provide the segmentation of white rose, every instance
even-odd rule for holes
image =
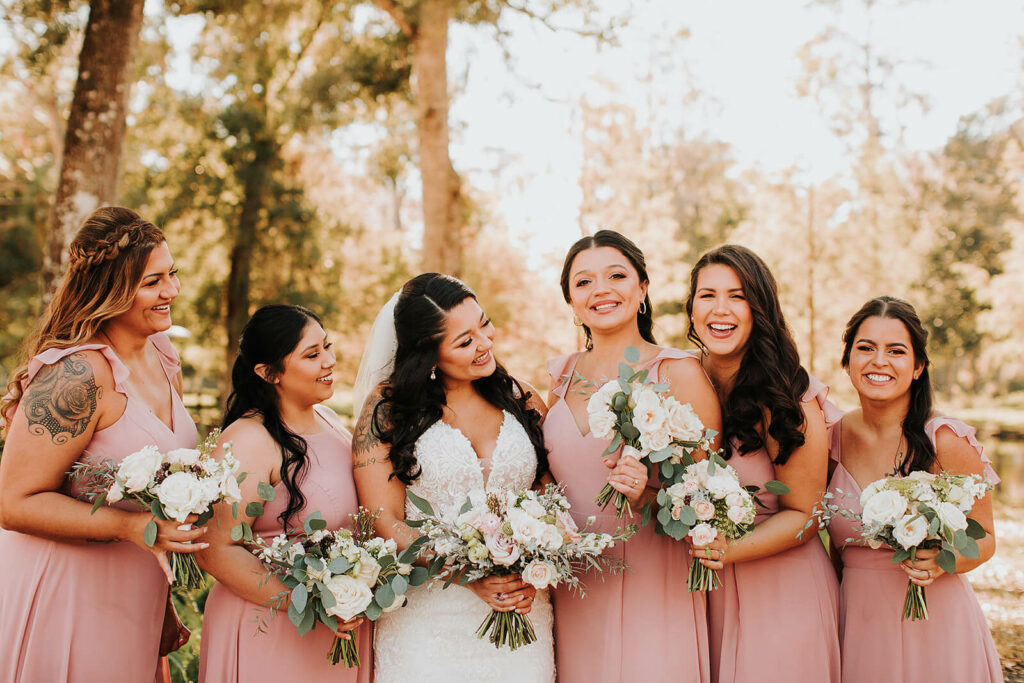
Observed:
[[[715,508],[714,504],[706,500],[696,500],[692,506],[698,520],[705,521],[712,519],[715,515]]]
[[[194,475],[188,472],[178,472],[167,476],[156,488],[156,494],[164,508],[166,514],[180,523],[191,514],[197,514],[203,511],[203,487]]]
[[[534,518],[538,519],[545,516],[546,512],[543,506],[538,502],[529,498],[523,500],[520,506],[521,509]]]
[[[547,562],[535,559],[526,565],[522,573],[522,580],[531,585],[539,591],[555,584],[557,579],[557,573],[554,566]]]
[[[633,393],[636,404],[632,414],[632,422],[642,435],[657,432],[666,431],[666,412],[661,403],[660,397],[654,392],[648,389],[641,389]]]
[[[670,445],[671,441],[671,436],[667,428],[662,428],[647,432],[642,432],[639,440],[641,447],[644,451],[653,452],[662,450]]]
[[[667,404],[667,426],[673,437],[682,441],[695,442],[699,441],[703,436],[704,426],[690,404],[681,404],[677,401],[673,400]]]
[[[731,508],[736,507],[746,507],[748,502],[747,496],[746,496],[744,491],[738,491],[734,491],[728,494],[725,498],[726,505]]]
[[[962,506],[964,501],[968,496],[966,490],[962,487],[955,484],[952,484],[946,493],[945,497],[947,501],[956,505],[962,510],[964,510]]]
[[[406,595],[402,594],[396,596],[394,600],[390,606],[382,609],[383,613],[387,613],[392,612],[400,608],[405,605],[406,601]]]
[[[753,520],[752,510],[748,507],[744,505],[742,506],[730,506],[727,511],[727,516],[733,523],[738,525],[751,523]]]
[[[546,524],[543,529],[540,536],[540,543],[546,548],[550,550],[556,550],[562,546],[563,542],[563,538],[561,532],[553,525]]]
[[[349,620],[364,612],[373,600],[373,593],[366,584],[347,575],[336,575],[329,578],[324,584],[335,599],[335,603],[331,608],[327,609],[327,613],[345,621]]]
[[[867,500],[886,487],[887,479],[881,479],[870,483],[867,487],[862,490],[859,501],[862,507],[866,504]]]
[[[933,505],[938,502],[938,497],[934,489],[927,483],[922,481],[913,486],[912,495],[915,500]]]
[[[227,476],[220,482],[220,493],[223,497],[224,501],[230,504],[238,502],[241,502],[241,492],[235,476]]]
[[[544,526],[544,523],[530,516],[521,510],[517,509],[510,509],[508,516],[508,520],[513,530],[513,538],[520,543],[527,544],[537,542],[540,538]]]
[[[373,588],[375,585],[381,569],[378,563],[369,553],[360,548],[360,557],[358,565],[359,569],[357,576],[355,578],[365,583],[368,587]]]
[[[880,490],[864,502],[862,517],[864,524],[869,526],[893,524],[902,517],[907,510],[907,500],[895,490]]]
[[[702,522],[693,527],[688,534],[691,538],[695,546],[705,546],[714,541],[717,536],[717,531],[711,526],[705,522]]]
[[[966,516],[955,504],[948,502],[941,502],[936,506],[935,510],[942,524],[956,530],[965,530],[968,525]]]
[[[928,529],[928,520],[922,515],[904,515],[895,525],[893,529],[893,537],[903,548],[908,550],[920,544],[926,538]]]
[[[610,406],[611,398],[621,390],[616,380],[607,383],[591,396],[587,403],[588,423],[593,437],[600,439],[611,439],[614,435],[614,428],[618,418]]]
[[[173,464],[178,464],[185,467],[189,467],[197,463],[201,455],[200,451],[190,448],[179,448],[169,451],[166,455],[166,462]]]
[[[910,472],[910,474],[906,477],[913,480],[921,481],[930,484],[935,482],[937,478],[937,475],[921,470]]]
[[[221,498],[221,483],[216,479],[210,477],[206,477],[198,480],[202,491],[202,499],[201,508],[207,508]]]
[[[724,498],[731,493],[737,492],[741,488],[737,480],[724,471],[720,473],[717,469],[715,474],[711,476],[704,482],[704,486],[716,499],[720,499]]]
[[[119,464],[117,475],[124,483],[125,491],[133,493],[143,490],[150,486],[154,475],[162,463],[162,457],[156,446],[147,446],[128,456]]]
[[[307,567],[306,571],[309,578],[314,580],[323,582],[330,578],[331,574],[327,569],[325,564],[321,564],[321,568],[317,569],[313,567]]]
[[[115,503],[121,501],[123,498],[123,490],[119,483],[115,479],[115,481],[108,490],[106,500],[107,503]]]
[[[486,548],[490,553],[492,561],[496,564],[506,566],[510,566],[516,562],[519,558],[521,553],[519,546],[515,541],[502,533],[497,533],[485,538]]]

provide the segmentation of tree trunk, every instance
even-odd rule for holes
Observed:
[[[45,250],[42,278],[44,299],[48,301],[54,284],[65,264],[67,247],[85,217],[93,210],[116,199],[123,142],[126,128],[126,108],[132,84],[132,72],[143,16],[143,0],[93,0],[79,59],[78,76],[65,135],[57,194],[51,213],[50,232]]]
[[[449,136],[448,119],[449,99],[447,87],[446,52],[451,0],[423,0],[412,44],[413,84],[416,105],[424,223],[423,270],[459,275],[461,270],[462,244],[462,216],[460,180],[453,167],[449,155]]]

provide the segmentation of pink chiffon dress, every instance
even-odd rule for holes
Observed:
[[[320,624],[302,637],[283,611],[271,617],[268,609],[239,597],[223,584],[217,583],[211,588],[204,611],[199,681],[211,683],[245,683],[289,681],[335,681],[367,683],[372,679],[372,649],[370,625],[365,623],[354,632],[362,667],[345,668],[343,664],[332,665],[327,658],[335,634]],[[352,474],[351,437],[333,424],[333,420],[325,418],[324,431],[303,436],[307,443],[309,467],[300,483],[306,504],[290,520],[291,526],[300,526],[309,514],[319,510],[329,529],[351,526],[349,515],[357,511],[358,503]],[[253,521],[253,532],[269,542],[284,531],[278,518],[287,506],[288,493],[283,483],[275,485],[275,498],[266,504],[264,514]],[[257,620],[262,616],[268,624],[264,633],[257,633]]]
[[[708,593],[712,672],[712,680],[721,683],[745,683],[752,680],[761,683],[838,683],[840,679],[840,654],[838,634],[838,582],[825,548],[818,538],[813,537],[805,543],[774,555],[751,561],[728,564],[719,572],[721,587]],[[762,488],[765,482],[775,478],[773,462],[765,448],[741,456],[734,447],[728,462],[737,472],[742,485],[756,485]],[[827,427],[835,423],[842,413],[827,400],[828,388],[812,376],[802,401],[815,400],[824,412]],[[768,508],[759,507],[755,523],[759,524],[778,511],[778,497],[763,491],[757,496]]]
[[[901,618],[909,579],[899,565],[892,562],[892,549],[874,549],[846,540],[859,538],[860,527],[856,521],[837,515],[829,522],[829,532],[835,545],[840,549],[843,571],[840,589],[840,635],[842,651],[842,678],[845,683],[874,683],[885,680],[898,680],[904,683],[931,683],[935,681],[970,681],[974,683],[994,683],[1003,681],[999,658],[986,621],[970,584],[964,574],[943,574],[925,589],[929,612],[929,620],[905,621]],[[859,500],[861,488],[841,462],[841,426],[833,430],[830,455],[836,464],[829,487],[837,503],[853,513],[863,512]],[[955,418],[935,417],[926,422],[925,431],[934,445],[938,429],[948,428],[977,450],[985,466],[985,475],[994,484],[1000,482],[975,437],[975,429]]]
[[[613,551],[630,567],[624,573],[584,576],[586,596],[582,598],[561,587],[554,591],[555,652],[557,676],[560,683],[589,683],[599,681],[671,681],[681,683],[707,683],[710,679],[706,609],[704,594],[687,592],[686,581],[689,560],[686,544],[655,534],[653,521],[627,542],[618,544]],[[581,527],[589,515],[597,518],[592,530],[612,532],[629,522],[639,523],[639,518],[618,519],[612,506],[603,511],[593,501],[610,474],[601,457],[609,442],[582,434],[564,398],[580,354],[576,353],[549,361],[548,368],[558,400],[550,409],[543,426],[551,472],[558,482],[565,485],[574,518]],[[667,348],[639,369],[649,368],[651,377],[657,377],[660,364],[667,359],[697,359],[696,353]],[[647,485],[658,487],[657,478],[653,476]]]
[[[169,586],[153,555],[131,542],[75,543],[53,540],[0,529],[0,657],[0,683],[26,683],[70,681],[89,683],[96,681],[132,683],[154,680],[158,665],[158,648]],[[30,360],[23,388],[28,386],[44,366],[54,364],[74,353],[90,350],[99,351],[111,366],[116,391],[128,397],[124,413],[114,424],[95,432],[79,460],[111,460],[116,462],[147,445],[155,445],[162,451],[197,445],[197,429],[175,390],[169,385],[181,368],[175,350],[165,334],[152,335],[149,340],[159,352],[172,396],[172,430],[144,404],[129,395],[125,386],[130,372],[110,347],[100,344],[85,344],[66,349],[49,349]],[[82,492],[66,480],[62,493],[82,499]],[[118,508],[137,511],[130,503],[120,501]]]

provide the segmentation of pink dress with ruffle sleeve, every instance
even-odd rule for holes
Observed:
[[[892,549],[874,549],[846,540],[859,538],[860,528],[856,521],[837,515],[829,522],[829,532],[841,553],[843,573],[840,589],[840,633],[842,652],[842,678],[845,683],[873,683],[886,680],[896,680],[906,683],[932,683],[936,681],[969,681],[973,683],[1002,683],[1003,677],[998,655],[986,621],[970,584],[964,574],[943,574],[925,589],[929,612],[929,620],[905,621],[901,618],[909,579],[899,565],[892,562]],[[852,513],[862,512],[859,500],[861,489],[841,462],[841,426],[832,433],[830,455],[836,464],[829,489],[836,497],[836,503]],[[947,428],[968,441],[982,459],[986,476],[994,485],[1000,481],[975,437],[976,430],[959,420],[947,417],[934,417],[925,424],[925,431],[934,445],[938,429]]]
[[[838,582],[824,545],[813,537],[803,544],[765,558],[726,565],[719,573],[723,586],[708,593],[713,680],[722,683],[838,683],[840,679],[840,654],[838,636]],[[742,485],[756,485],[762,488],[765,482],[775,478],[773,462],[765,448],[741,456],[734,448],[728,463],[737,471]],[[827,426],[832,426],[842,413],[827,400],[828,388],[812,376],[802,401],[816,400],[823,412]],[[778,497],[762,491],[757,496],[768,508],[757,507],[756,525],[778,512]]]
[[[340,681],[348,683],[367,683],[372,680],[372,660],[371,627],[366,622],[354,632],[362,667],[345,668],[343,664],[331,665],[327,657],[335,635],[320,623],[302,637],[283,611],[271,617],[267,609],[238,596],[222,584],[216,583],[211,589],[205,605],[199,681],[211,683],[250,683],[288,681]],[[351,437],[325,419],[324,431],[303,436],[307,443],[309,466],[300,483],[306,505],[290,519],[290,526],[299,527],[310,514],[319,510],[329,530],[352,526],[349,516],[357,511],[358,503],[352,474]],[[279,516],[287,506],[288,492],[282,482],[275,486],[275,498],[266,504],[264,514],[254,520],[253,531],[268,542],[283,532]],[[257,632],[257,621],[262,616],[267,622],[266,632]]]
[[[71,681],[89,683],[96,681],[132,683],[154,680],[168,586],[154,556],[130,542],[70,543],[0,529],[0,658],[0,683],[27,683]],[[129,396],[125,386],[130,371],[107,345],[87,344],[65,349],[50,349],[29,360],[26,388],[44,366],[55,364],[71,354],[89,350],[100,351],[112,368],[115,390],[127,397],[125,411],[114,424],[95,432],[79,460],[108,459],[116,462],[147,445],[155,445],[162,451],[197,445],[197,429],[176,392],[172,388],[172,430],[142,403]],[[170,384],[180,367],[175,349],[165,334],[151,336]],[[74,497],[83,496],[67,481],[62,492]],[[116,506],[134,511],[138,509],[122,501]]]
[[[671,681],[681,683],[708,683],[710,675],[705,597],[700,593],[689,593],[686,586],[689,559],[686,545],[655,533],[653,521],[634,537],[613,550],[629,567],[623,574],[585,575],[586,597],[582,598],[562,588],[554,590],[555,651],[557,676],[560,683],[581,683],[627,681]],[[550,408],[543,426],[551,471],[558,483],[565,484],[575,520],[581,527],[589,515],[596,516],[595,531],[611,532],[631,521],[638,524],[639,518],[617,519],[613,506],[601,511],[593,500],[607,480],[609,471],[600,459],[609,442],[581,433],[564,399],[579,353],[551,360],[548,364],[556,396],[562,397]],[[645,365],[656,378],[661,363],[667,359],[697,359],[696,353],[666,348]],[[653,476],[648,485],[658,487],[658,479]]]

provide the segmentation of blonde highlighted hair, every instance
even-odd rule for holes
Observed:
[[[49,305],[23,348],[25,361],[8,384],[8,393],[0,402],[0,416],[8,425],[23,394],[21,383],[27,376],[27,360],[53,347],[63,349],[86,343],[98,333],[103,323],[128,311],[131,307],[151,251],[165,240],[162,231],[130,209],[119,207],[103,207],[92,212],[85,220],[69,246],[69,265]]]

